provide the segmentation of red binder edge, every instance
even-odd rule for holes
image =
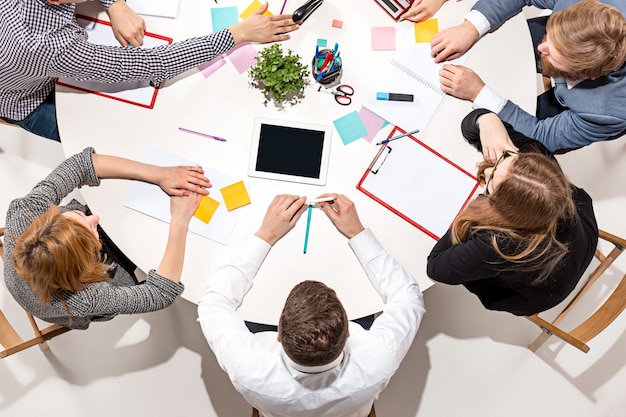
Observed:
[[[411,219],[362,187],[362,185],[370,172],[371,164],[366,170],[356,187],[360,191],[374,200],[401,218],[436,240],[438,240],[442,237],[436,235],[432,232]],[[475,192],[479,185],[476,177],[465,170],[416,138],[412,135],[407,136],[419,144],[442,159],[469,177],[476,181],[476,183],[454,218],[463,210],[468,203]],[[395,126],[387,138],[391,138],[397,134],[407,133],[405,131]],[[374,162],[377,158],[378,154],[374,158]],[[453,219],[448,228],[452,225]],[[385,143],[383,147],[388,146]]]
[[[149,109],[153,109],[159,89],[159,87],[155,87],[155,88],[151,101],[149,105],[124,99],[107,94],[87,89],[64,83],[60,81],[56,80],[56,84],[62,86],[85,92],[94,94],[126,103]],[[112,23],[92,17],[76,14],[76,18],[86,20],[105,25],[110,27]],[[147,36],[163,40],[171,44],[174,39],[149,32],[144,32],[144,36]]]

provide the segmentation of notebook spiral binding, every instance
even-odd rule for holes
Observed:
[[[444,92],[435,84],[425,78],[411,69],[399,62],[392,58],[391,64],[408,75],[415,79],[422,84],[435,92],[440,95],[444,95]]]

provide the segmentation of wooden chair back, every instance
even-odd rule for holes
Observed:
[[[0,351],[0,358],[4,358],[8,356],[33,346],[39,345],[42,351],[48,349],[46,342],[56,336],[66,332],[70,329],[54,324],[48,326],[42,329],[40,329],[32,315],[26,312],[25,313],[34,331],[34,336],[29,339],[23,339],[17,332],[8,320],[0,307],[0,343],[5,350]],[[4,258],[4,250],[2,240],[0,240],[0,259]],[[0,228],[0,237],[4,235],[5,228]]]
[[[622,277],[620,282],[602,305],[592,314],[572,330],[566,331],[558,327],[559,323],[564,319],[588,290],[626,248],[626,240],[599,229],[599,238],[614,245],[612,249],[606,256],[597,248],[594,256],[601,262],[597,268],[589,275],[584,284],[575,296],[557,316],[551,323],[536,315],[526,316],[526,318],[540,327],[543,332],[534,342],[529,345],[529,349],[534,352],[552,335],[556,336],[582,351],[586,353],[590,348],[586,343],[600,333],[619,316],[626,306],[626,274]]]

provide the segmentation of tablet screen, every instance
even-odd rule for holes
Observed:
[[[322,159],[322,152],[324,141],[324,132],[291,127],[271,125],[263,123],[261,126],[258,151],[255,170],[260,171],[314,178],[319,178]]]
[[[325,185],[330,149],[331,126],[327,126],[293,121],[257,118],[255,122],[249,168],[249,175],[264,178],[305,183],[319,185]]]

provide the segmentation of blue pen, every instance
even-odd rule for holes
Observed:
[[[309,203],[307,213],[308,211],[307,218],[304,246],[303,253],[306,254],[307,250],[309,234],[311,218],[313,205]]]

